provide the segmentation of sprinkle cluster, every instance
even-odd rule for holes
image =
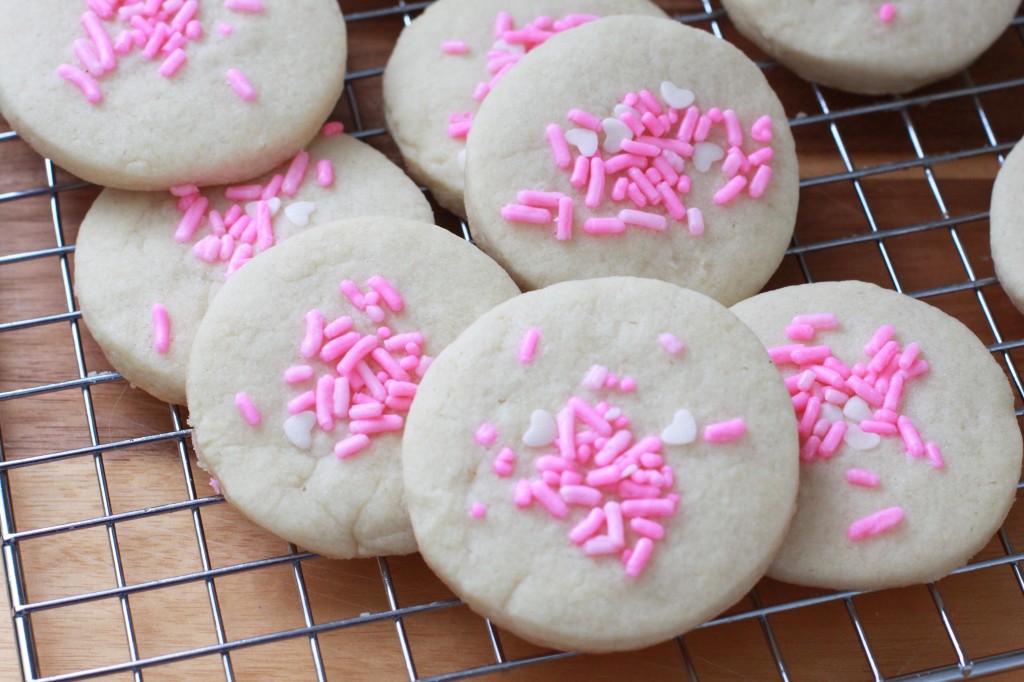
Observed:
[[[284,382],[294,386],[313,385],[289,402],[288,411],[292,415],[284,424],[286,436],[298,447],[308,449],[312,444],[312,431],[315,426],[330,434],[339,422],[346,424],[348,433],[333,448],[339,460],[354,456],[369,446],[373,435],[402,430],[405,416],[415,396],[419,381],[433,359],[423,354],[424,336],[418,331],[395,333],[388,326],[380,326],[374,333],[364,334],[356,330],[351,316],[342,316],[328,323],[319,309],[312,309],[305,314],[305,334],[299,349],[300,356],[314,364],[293,365],[284,373]],[[396,289],[382,276],[369,277],[367,293],[349,279],[341,282],[340,293],[359,311],[375,324],[383,323],[389,313],[398,314],[404,310],[404,300]]]
[[[556,167],[570,174],[570,184],[585,195],[582,203],[589,209],[612,208],[606,215],[588,218],[581,227],[586,235],[621,235],[628,227],[665,232],[671,220],[686,225],[691,236],[701,236],[705,228],[703,213],[699,208],[687,208],[682,199],[691,189],[693,181],[688,163],[699,173],[706,173],[719,161],[723,182],[714,195],[715,205],[726,206],[745,193],[755,201],[765,194],[772,176],[772,118],[766,115],[757,119],[749,130],[750,145],[736,111],[714,107],[704,110],[694,104],[695,94],[666,80],[660,86],[661,100],[648,90],[627,93],[614,108],[613,115],[602,119],[589,112],[573,108],[566,116],[576,126],[566,131],[558,123],[550,123],[544,132]],[[554,225],[554,235],[559,241],[572,239],[575,198],[562,192],[524,190],[517,193],[517,203],[504,206],[500,213],[507,222],[545,226]],[[713,137],[727,144],[726,149],[712,141]]]
[[[545,42],[553,35],[600,18],[593,14],[569,14],[557,21],[548,16],[541,16],[525,24],[522,28],[516,29],[513,18],[507,11],[498,12],[494,26],[494,44],[487,54],[487,71],[490,75],[489,79],[478,84],[473,94],[473,100],[482,102],[501,78],[527,53]],[[448,135],[453,138],[464,139],[472,126],[473,112],[455,112],[449,116]],[[441,50],[446,55],[464,55],[470,52],[467,42],[459,40],[442,41]]]
[[[944,465],[940,449],[934,442],[924,442],[912,420],[900,412],[900,405],[908,382],[929,372],[929,363],[920,356],[920,345],[913,341],[903,347],[894,339],[895,331],[893,325],[883,324],[864,347],[866,360],[849,367],[835,356],[828,345],[791,344],[769,348],[769,355],[779,367],[795,365],[798,370],[785,378],[798,421],[801,460],[805,463],[834,457],[843,443],[856,450],[869,450],[878,446],[882,438],[899,436],[909,457],[926,459],[934,468],[941,469]],[[839,328],[839,321],[832,312],[796,315],[786,329],[787,338],[794,341],[811,341],[819,331],[830,331]],[[890,529],[902,521],[904,512],[897,506],[876,513],[851,525],[848,531],[850,539],[859,540]],[[863,469],[849,469],[845,477],[851,485],[872,488],[877,487],[881,481],[878,475]]]
[[[312,165],[309,153],[303,150],[265,185],[255,184],[227,187],[224,193],[226,200],[235,202],[224,212],[211,208],[211,201],[192,185],[176,186],[170,192],[179,199],[177,206],[182,215],[173,237],[180,243],[190,242],[205,224],[209,233],[196,242],[192,250],[194,257],[208,263],[227,262],[226,278],[230,276],[258,253],[274,246],[277,240],[273,227],[275,217],[283,207],[285,216],[292,224],[301,227],[308,225],[310,214],[316,210],[316,203],[306,201],[294,201],[282,207],[282,198],[294,198],[309,176]],[[334,168],[330,159],[321,159],[315,165],[315,174],[318,185],[325,188],[333,186],[335,178]],[[337,122],[325,124],[322,134],[332,136],[343,132],[343,125]]]
[[[170,79],[186,64],[188,43],[200,40],[204,33],[199,16],[199,0],[85,0],[88,10],[79,18],[86,36],[75,41],[73,50],[79,65],[61,64],[56,71],[59,76],[81,89],[88,102],[98,105],[102,100],[102,91],[97,80],[116,69],[118,60],[136,51],[144,61],[160,60],[159,75]],[[225,73],[227,82],[243,100],[250,101],[256,98],[255,90],[240,70],[232,68]],[[232,11],[251,14],[265,11],[261,0],[224,0],[224,6]],[[227,23],[217,27],[221,34],[228,35],[233,29]],[[103,23],[113,24],[116,35],[112,40]]]
[[[554,415],[544,409],[533,410],[529,427],[521,439],[526,447],[542,450],[533,460],[531,476],[519,479],[512,490],[512,501],[522,511],[536,505],[558,521],[576,517],[568,537],[587,557],[618,556],[628,577],[638,577],[650,561],[656,544],[666,536],[666,522],[677,513],[680,501],[673,467],[665,461],[664,446],[692,444],[698,437],[697,427],[689,410],[678,410],[672,423],[659,435],[640,436],[631,429],[630,420],[620,408],[603,399],[590,400],[573,394]],[[581,386],[595,393],[612,391],[627,395],[638,389],[632,377],[618,377],[602,365],[593,365],[582,379]],[[737,419],[705,426],[703,437],[706,442],[723,443],[739,439],[747,432],[743,419]],[[498,477],[511,478],[515,473],[518,456],[511,447],[497,447],[492,457],[492,469]],[[493,424],[485,422],[474,432],[474,440],[483,448],[492,449],[500,436]],[[535,350],[540,331],[531,328],[524,336],[524,344]],[[486,508],[478,501],[471,506],[470,517],[480,520],[486,515]],[[681,343],[667,332],[661,337],[674,340],[669,354],[681,353]],[[533,363],[535,354],[531,352],[527,363],[519,353],[520,364]],[[576,507],[585,514],[572,512]]]

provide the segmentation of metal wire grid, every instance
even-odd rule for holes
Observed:
[[[0,333],[50,325],[69,325],[79,377],[0,392],[0,403],[64,391],[81,391],[91,441],[89,446],[9,460],[0,423],[0,534],[14,630],[24,677],[29,680],[83,680],[126,672],[141,682],[149,668],[203,656],[219,656],[225,680],[236,680],[231,654],[242,649],[290,639],[307,639],[317,680],[328,679],[318,637],[328,632],[378,622],[393,622],[408,679],[454,680],[558,660],[574,654],[554,653],[521,657],[506,656],[498,630],[486,623],[494,663],[428,677],[419,677],[404,619],[414,615],[459,606],[458,600],[446,600],[400,605],[387,559],[376,560],[389,609],[352,618],[315,623],[302,565],[316,556],[291,547],[287,554],[213,568],[201,510],[224,501],[218,496],[199,497],[186,446],[190,433],[176,407],[169,406],[172,429],[164,433],[103,443],[99,438],[91,389],[122,378],[113,372],[88,373],[68,264],[75,247],[65,240],[59,195],[86,186],[84,182],[58,184],[53,163],[44,159],[46,185],[0,194],[0,204],[38,196],[48,196],[56,245],[51,248],[0,256],[0,266],[41,259],[58,261],[67,312],[0,323]],[[870,233],[805,243],[796,239],[787,254],[796,259],[804,281],[814,281],[808,255],[862,242],[876,244],[894,289],[905,291],[886,240],[928,231],[947,233],[964,268],[960,281],[924,290],[904,292],[921,299],[959,292],[973,292],[995,341],[988,347],[1005,366],[1019,397],[1024,398],[1024,387],[1010,351],[1024,346],[1024,339],[1003,337],[983,288],[997,283],[994,277],[978,277],[959,232],[963,225],[987,220],[987,211],[952,216],[936,178],[935,166],[982,155],[998,155],[999,163],[1015,141],[998,141],[980,97],[988,93],[1024,87],[1024,77],[978,86],[965,71],[962,86],[939,92],[832,109],[828,95],[814,83],[809,86],[820,111],[791,120],[793,127],[826,125],[844,168],[842,172],[803,179],[802,188],[851,182]],[[885,679],[854,601],[855,592],[832,593],[765,606],[756,588],[749,594],[752,607],[708,622],[703,629],[744,621],[758,623],[780,679],[790,680],[791,673],[769,617],[828,603],[842,604],[848,615],[874,680],[949,680],[1024,668],[1024,648],[983,657],[969,658],[936,585],[927,586],[957,662]],[[34,638],[32,614],[108,599],[118,600],[130,660],[121,663],[43,677]],[[114,567],[116,587],[42,601],[31,602],[26,593],[26,575],[20,551],[21,542],[89,528],[104,529]],[[10,471],[77,458],[92,458],[103,512],[100,516],[19,532],[15,520]],[[218,643],[151,657],[140,656],[129,598],[144,592],[193,583],[204,586]],[[290,567],[301,605],[303,626],[248,638],[230,639],[226,632],[215,580],[226,576],[274,567]],[[128,585],[118,541],[118,523],[177,512],[190,512],[202,570]],[[104,466],[104,454],[158,442],[175,443],[188,498],[182,501],[114,514]],[[868,177],[910,169],[921,169],[942,219],[882,229],[862,183]],[[969,99],[987,144],[953,153],[926,154],[910,109],[952,99]],[[899,114],[915,154],[911,159],[857,168],[838,125],[845,119],[890,111]],[[1014,547],[1004,527],[997,535],[1004,555],[972,563],[956,572],[960,574],[998,567],[1010,569],[1017,588],[1024,594],[1023,554]],[[381,77],[382,66],[348,74],[346,96],[357,137],[371,138],[388,134],[384,128],[366,128],[353,83]],[[345,14],[352,31],[358,31],[359,22],[393,16],[407,24],[413,15],[431,3],[400,1],[389,7]],[[708,0],[702,0],[702,10],[676,17],[681,21],[703,25],[721,38],[724,14]],[[675,639],[682,670],[691,681],[701,679],[684,637]],[[0,159],[4,158],[3,143],[15,140],[15,132],[0,133]],[[1024,15],[1014,21],[1014,28],[1024,41]],[[465,238],[472,239],[466,224],[460,224]]]

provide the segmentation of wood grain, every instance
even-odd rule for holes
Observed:
[[[982,107],[997,143],[1012,143],[1024,134],[1021,87],[838,118],[834,127],[813,118],[822,111],[812,88],[779,66],[766,70],[792,118],[813,117],[795,128],[803,179],[810,181],[802,193],[796,238],[802,254],[788,256],[769,287],[814,280],[854,278],[895,286],[872,229],[922,228],[882,240],[901,288],[908,292],[944,291],[926,300],[961,319],[987,344],[998,341],[979,297],[1004,341],[1024,338],[1024,320],[993,281],[974,289],[965,262],[978,279],[993,277],[986,210],[1000,155],[991,149],[977,107]],[[137,657],[163,656],[218,644],[210,598],[213,592],[229,643],[306,626],[297,576],[301,576],[313,624],[339,623],[391,608],[377,561],[287,560],[292,548],[249,523],[220,501],[193,510],[186,508],[17,540],[28,601],[34,604],[117,588],[120,580],[127,586],[151,585],[130,595],[38,610],[31,617],[41,675],[54,675],[130,661],[124,614],[130,612]],[[7,474],[18,534],[212,496],[207,479],[173,439],[8,469]],[[772,679],[779,675],[765,636],[769,626],[792,679],[866,680],[871,674],[845,602],[834,601],[694,631],[684,639],[698,676],[705,680]],[[111,369],[85,328],[73,321],[29,326],[23,322],[75,311],[73,293],[64,283],[75,262],[72,255],[0,262],[0,394],[70,380]],[[0,447],[7,462],[167,432],[174,428],[172,408],[118,381],[0,400]],[[23,141],[0,141],[0,258],[73,244],[80,221],[98,190],[92,186],[49,193],[45,163]],[[894,676],[956,663],[956,656],[926,586],[857,596],[853,601],[883,676]],[[997,566],[944,579],[937,586],[968,658],[1024,649],[1024,598],[1010,566]],[[486,623],[461,605],[427,610],[402,619],[418,676],[439,675],[495,663]],[[384,620],[328,630],[317,638],[328,679],[408,679],[394,620]],[[640,652],[611,656],[578,656],[515,669],[500,679],[561,680],[686,679],[679,647],[671,642]],[[230,651],[230,664],[238,679],[316,679],[310,640],[300,636]],[[392,16],[349,23],[351,71],[382,67],[403,22]],[[416,556],[387,559],[399,606],[418,606],[454,598]],[[1024,42],[1013,28],[969,72],[974,84],[996,84],[1024,77]],[[145,669],[145,680],[224,679],[224,659],[212,653]],[[350,83],[363,129],[384,126],[379,75]],[[824,593],[765,580],[756,589],[763,606],[781,605]],[[12,628],[0,624],[0,680],[20,677]],[[505,656],[510,660],[550,653],[500,632]],[[1024,505],[1017,503],[1006,525],[1006,539],[1018,550],[1024,546]],[[832,111],[843,112],[884,100],[870,100],[825,90]],[[820,179],[848,171],[836,147],[840,135],[853,168],[869,170],[860,181]],[[907,125],[913,126],[925,155],[958,155],[933,164],[917,164]],[[342,0],[346,14],[391,7],[387,0]],[[658,4],[677,15],[701,12],[697,0],[664,0]],[[152,583],[203,573],[205,556],[216,577],[163,586]],[[963,74],[924,90],[935,95],[966,87]],[[351,130],[358,127],[350,99],[344,96],[336,112]],[[394,142],[384,133],[367,139],[398,163]],[[756,59],[763,59],[723,18],[721,30]],[[1000,558],[1005,550],[995,538],[976,559]],[[234,568],[276,556],[282,561],[252,571]],[[728,613],[744,613],[755,606],[750,596]],[[78,181],[56,169],[58,188]],[[442,225],[455,226],[453,216],[438,214]],[[128,680],[132,675],[121,672],[103,679]],[[120,561],[111,558],[115,538]]]

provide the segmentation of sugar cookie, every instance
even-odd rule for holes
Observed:
[[[257,524],[302,547],[336,558],[410,553],[416,548],[403,503],[400,456],[402,424],[421,376],[435,356],[482,312],[518,293],[510,279],[483,253],[441,228],[398,218],[370,217],[337,222],[311,229],[257,258],[224,285],[197,331],[190,362],[187,391],[195,448],[230,502]]]
[[[990,216],[992,256],[996,273],[1003,288],[1018,309],[1024,310],[1024,214],[1024,145],[1018,143],[1007,157],[997,176],[993,189]]]
[[[136,190],[163,190],[182,183],[205,185],[224,184],[255,177],[298,152],[311,140],[336,103],[344,84],[346,53],[345,23],[335,0],[293,0],[263,4],[262,0],[122,2],[118,0],[83,2],[63,0],[0,0],[0,110],[16,131],[40,153],[84,179],[101,185]]]
[[[277,241],[286,239],[308,226],[348,217],[371,214],[393,215],[432,223],[430,206],[414,183],[377,151],[349,136],[323,134],[293,162],[246,185],[214,188],[195,194],[191,188],[176,190],[181,197],[165,192],[141,193],[107,189],[99,196],[83,222],[78,235],[75,262],[76,293],[87,325],[112,365],[133,384],[165,401],[184,404],[186,367],[192,339],[206,308],[226,278],[252,256]],[[157,304],[164,309],[170,331],[164,348],[158,346],[152,311]],[[260,219],[260,196],[267,196],[265,221]]]
[[[526,52],[543,43],[549,36],[601,16],[616,14],[642,14],[664,17],[664,12],[647,0],[438,0],[401,32],[384,74],[385,112],[390,130],[413,177],[427,186],[441,205],[464,217],[463,176],[465,138],[480,102],[506,70]]]
[[[733,311],[759,335],[787,381],[799,425],[801,445],[801,481],[796,518],[769,575],[788,582],[835,589],[878,589],[936,580],[968,561],[993,536],[1012,504],[1020,476],[1022,443],[1009,384],[985,347],[964,325],[925,303],[860,281],[797,286],[765,293],[734,306]]]
[[[643,647],[682,633],[730,606],[759,579],[782,539],[794,508],[798,473],[796,433],[785,391],[756,337],[724,308],[705,296],[662,282],[632,278],[609,278],[560,284],[515,298],[486,313],[438,356],[424,380],[408,418],[403,458],[406,499],[420,551],[432,568],[471,608],[519,636],[545,646],[599,652]]]
[[[1019,0],[899,0],[890,3],[878,0],[722,0],[722,4],[741,33],[803,78],[854,93],[869,94],[901,93],[918,88],[956,73],[970,64],[1000,36],[1010,23],[1019,5]]]
[[[601,19],[556,36],[526,57],[495,86],[474,120],[467,147],[467,207],[472,234],[482,248],[498,260],[526,290],[559,281],[609,275],[635,275],[665,280],[706,293],[721,302],[733,303],[758,291],[776,269],[790,240],[797,215],[798,173],[793,141],[783,109],[758,68],[731,45],[704,32],[664,19],[624,16]]]

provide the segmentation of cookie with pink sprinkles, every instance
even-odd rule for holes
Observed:
[[[75,255],[75,289],[87,326],[111,364],[133,384],[162,400],[183,405],[187,362],[195,332],[211,300],[223,284],[254,257],[311,226],[362,215],[388,215],[433,223],[432,210],[420,190],[401,170],[373,148],[342,133],[341,123],[330,123],[310,146],[266,175],[236,185],[199,189],[194,186],[178,186],[169,191],[147,193],[108,189],[99,195],[80,226]]]
[[[1020,4],[1017,0],[871,0],[722,0],[722,4],[738,30],[760,48],[803,78],[853,93],[876,95],[907,92],[952,75],[968,66],[996,41],[1010,24]]]
[[[758,67],[737,49],[705,32],[670,20],[632,16],[603,18],[556,36],[527,55],[495,85],[475,117],[467,145],[466,202],[471,232],[481,247],[502,264],[525,290],[560,281],[600,276],[629,275],[660,279],[694,289],[729,305],[758,291],[776,270],[792,235],[797,209],[798,173],[793,140],[783,108]]]
[[[463,171],[465,160],[465,141],[479,106],[497,82],[524,56],[552,36],[606,15],[631,14],[665,17],[665,13],[649,0],[438,0],[402,31],[384,73],[384,100],[388,126],[413,177],[428,187],[441,205],[459,215],[465,216]]]
[[[632,278],[607,278],[559,284],[514,298],[482,316],[437,357],[423,381],[408,417],[402,456],[407,503],[420,552],[431,567],[472,609],[527,640],[553,648],[600,652],[644,647],[685,632],[732,605],[760,578],[781,542],[794,509],[798,473],[797,438],[787,394],[757,338],[732,314],[708,297],[661,281]]]
[[[879,589],[937,580],[964,564],[990,540],[1012,506],[1021,472],[1022,441],[1009,382],[984,345],[960,322],[928,304],[866,283],[852,281],[803,285],[765,293],[734,306],[732,310],[758,334],[785,381],[799,433],[801,480],[797,514],[784,544],[768,575],[788,582],[833,589]]]
[[[480,314],[517,293],[516,287],[494,262],[463,240],[438,227],[400,218],[368,217],[314,227],[255,259],[223,285],[195,335],[187,382],[189,417],[199,461],[216,478],[225,497],[254,522],[301,547],[335,558],[410,553],[416,548],[403,500],[400,454],[404,423],[431,360]]]
[[[38,151],[77,176],[96,184],[133,190],[164,190],[178,184],[216,185],[245,180],[266,171],[304,148],[335,106],[344,85],[347,49],[344,19],[336,0],[83,0],[0,0],[0,110],[20,136]]]

